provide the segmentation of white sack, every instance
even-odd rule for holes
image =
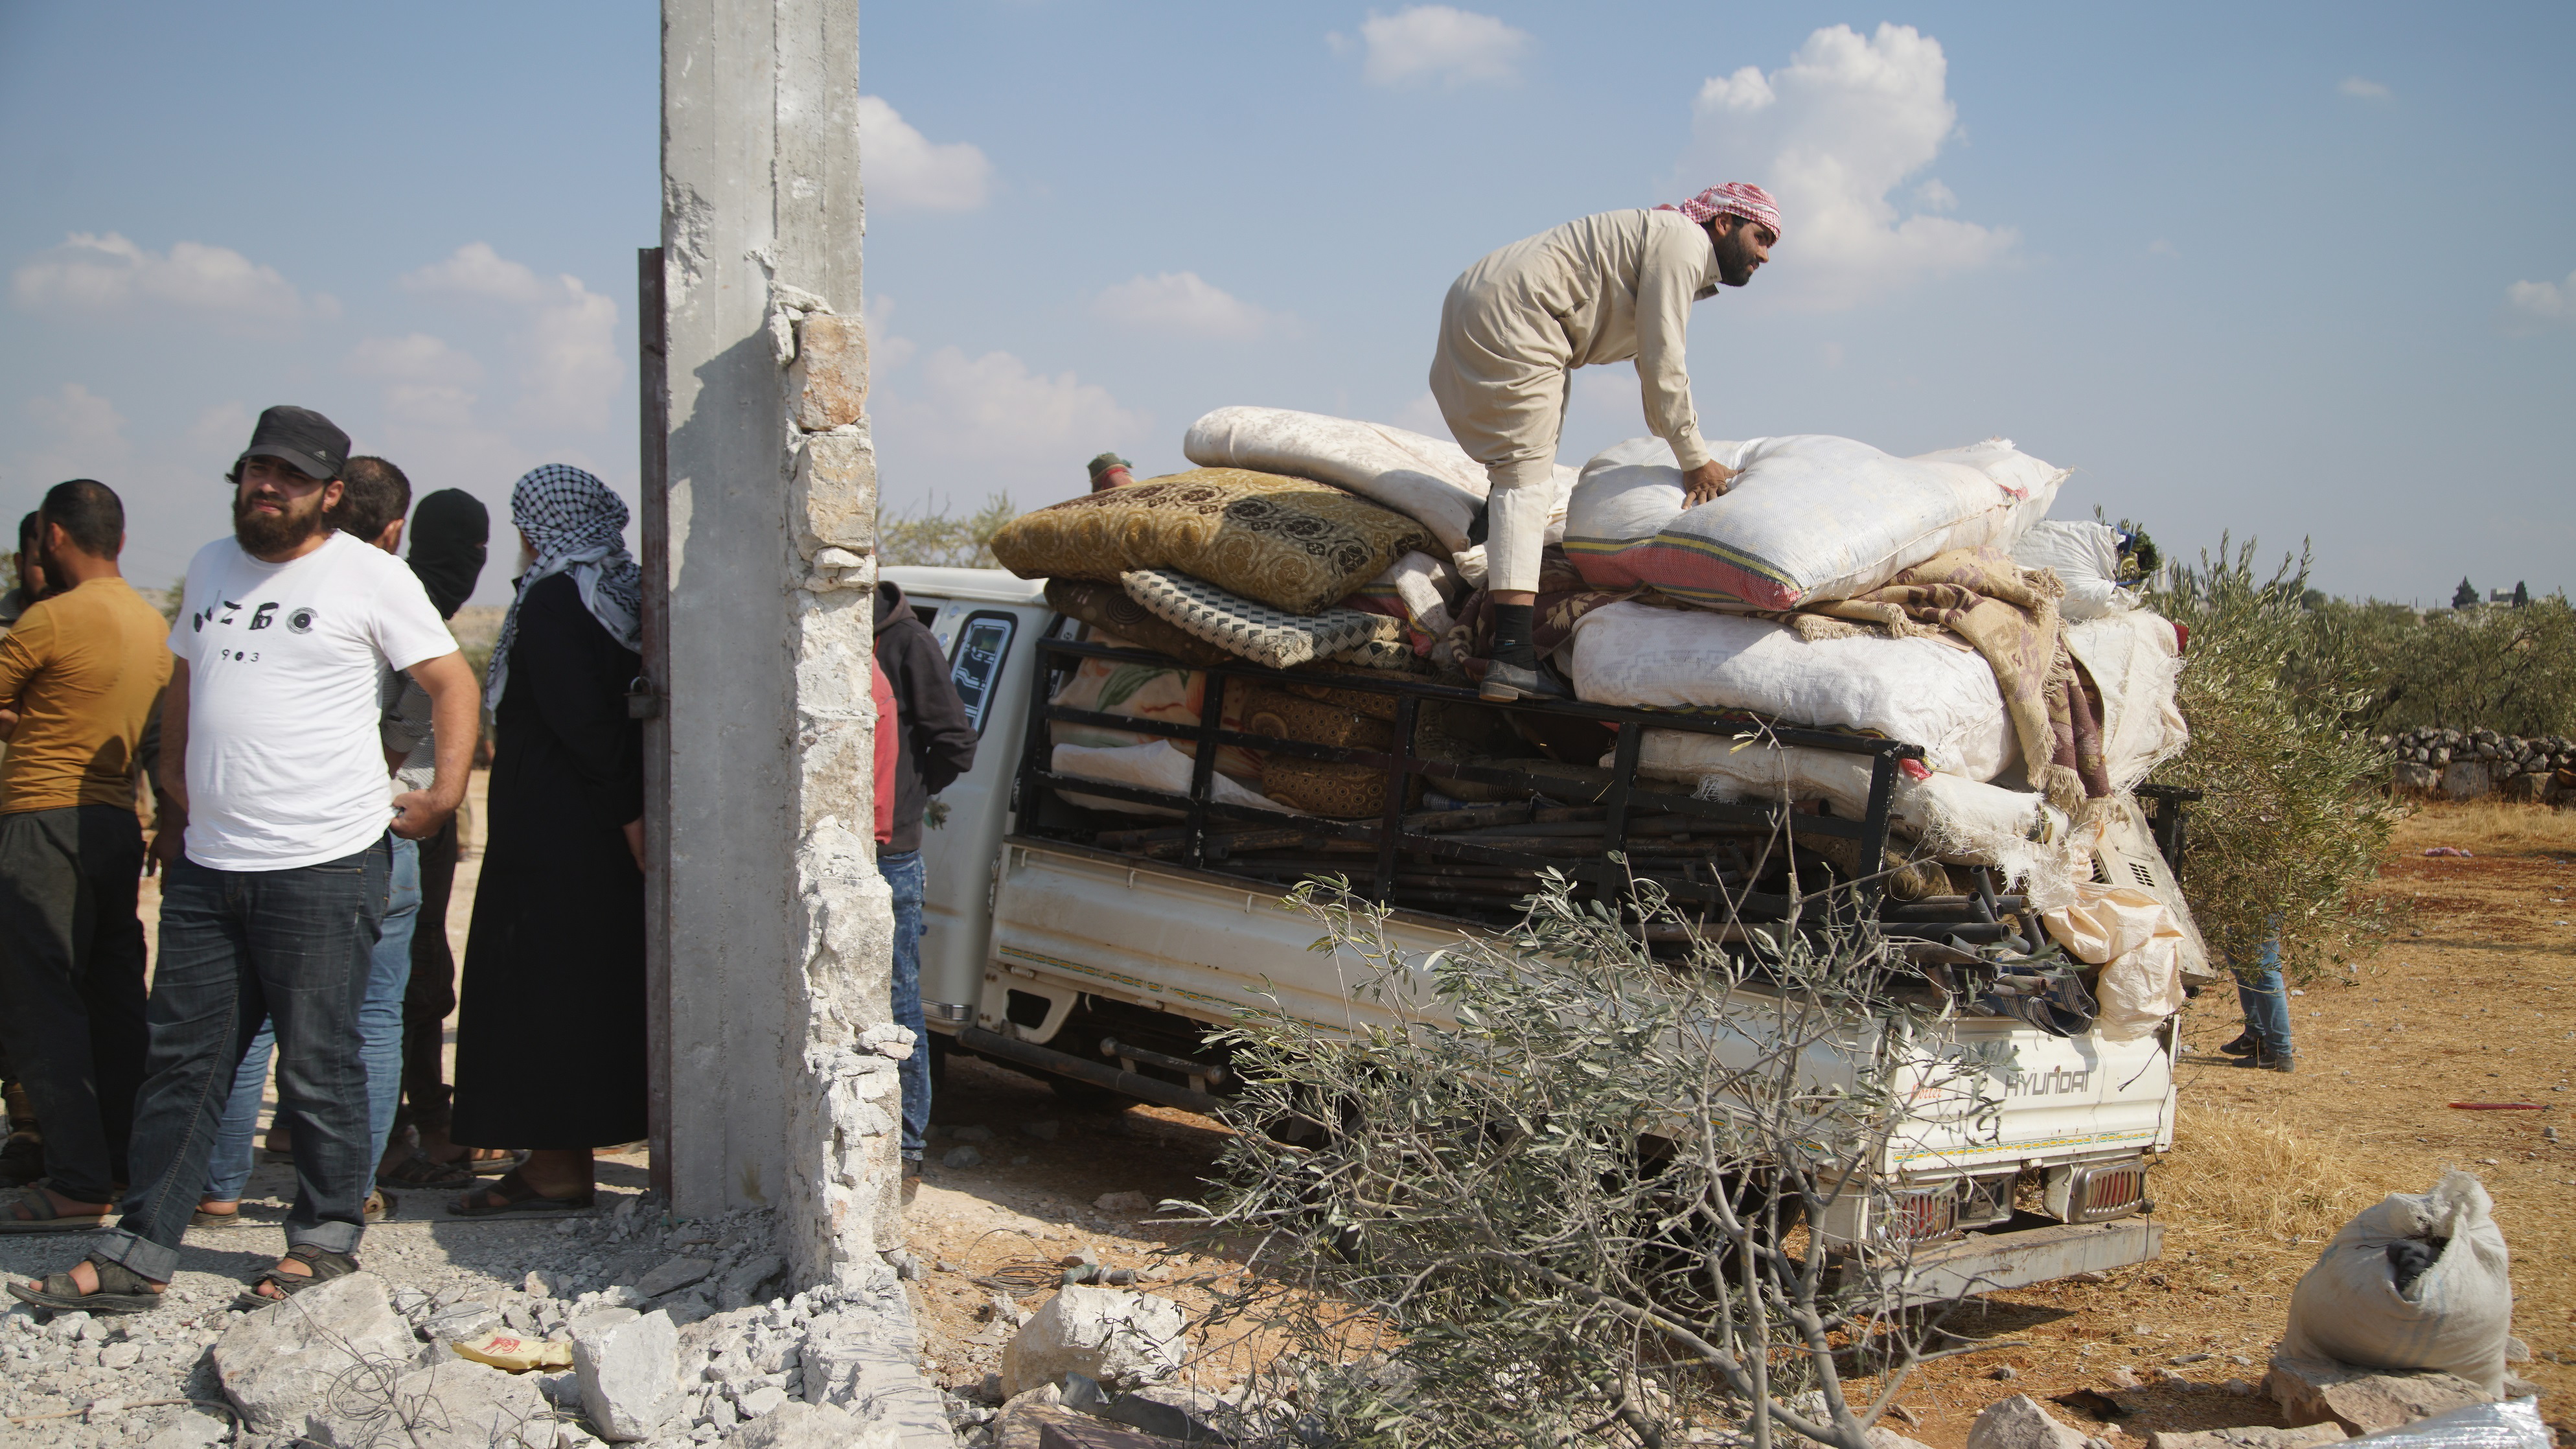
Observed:
[[[2066,586],[2060,612],[2070,622],[2097,618],[2136,607],[2136,597],[2118,584],[2119,546],[2117,529],[2095,521],[2043,520],[2035,525],[2009,548],[2013,560],[2027,568],[2053,568]]]
[[[2091,878],[2091,860],[2067,816],[2034,794],[1938,773],[1918,782],[1900,772],[1890,795],[1894,828],[1916,837],[1939,859],[1995,867],[2003,873],[2005,889],[2020,889],[2042,911],[2074,901],[2076,881]],[[1751,801],[1823,799],[1844,819],[1865,818],[1873,764],[1868,757],[1827,750],[1742,742],[1719,735],[1649,728],[1640,743],[1639,772],[1650,777],[1695,783],[1704,798]]]
[[[2337,1233],[2295,1289],[2280,1353],[2392,1370],[2438,1370],[2457,1375],[2495,1396],[2503,1393],[2512,1304],[2507,1247],[2483,1185],[2471,1174],[2453,1170],[2427,1194],[2393,1194],[2358,1215]],[[2440,1247],[2439,1256],[2402,1294],[2396,1287],[2388,1247],[2409,1239]]]
[[[2184,934],[2162,902],[2145,890],[2080,881],[2074,885],[2075,899],[2063,907],[2042,911],[2045,929],[2079,961],[2103,967],[2093,993],[2097,1001],[2096,1030],[2105,1040],[2124,1041],[2147,1037],[2184,1004],[2181,969]]]
[[[1052,768],[1055,772],[1122,785],[1187,794],[1192,784],[1194,761],[1166,740],[1158,739],[1145,744],[1101,747],[1061,744],[1053,747]],[[1219,803],[1299,814],[1303,813],[1240,785],[1221,773],[1211,775],[1211,800]],[[1067,792],[1061,798],[1085,808],[1131,814],[1178,816],[1181,812],[1156,806]]]
[[[1940,638],[1866,635],[1810,640],[1771,620],[1623,602],[1594,610],[1577,622],[1566,659],[1576,695],[1589,702],[1627,707],[1741,709],[1808,726],[1872,731],[1923,747],[1929,768],[1984,781],[1998,776],[2018,757],[2016,738],[1991,668],[1978,653]]]
[[[2115,790],[2129,791],[2158,765],[2182,752],[2190,737],[2175,696],[2182,664],[2178,637],[2170,620],[2140,607],[2067,626],[2068,648],[2096,683],[2103,700],[2103,747],[2107,772]]]
[[[2002,439],[1903,460],[1853,440],[1821,434],[1711,443],[1713,456],[1742,474],[1728,494],[1684,511],[1681,475],[1667,442],[1653,438],[1629,440],[1604,451],[1586,464],[1569,505],[1565,548],[1588,582],[1608,589],[1647,584],[1693,602],[1781,609],[1860,594],[1945,551],[1984,546],[2008,547],[2045,516],[2067,472],[2026,456]]]

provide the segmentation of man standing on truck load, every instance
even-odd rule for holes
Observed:
[[[919,852],[927,802],[972,767],[978,737],[954,688],[948,659],[931,630],[918,619],[896,583],[881,580],[877,590],[873,657],[892,685],[899,723],[895,802],[889,835],[878,853],[878,868],[892,891],[895,920],[892,991],[895,1022],[913,1032],[916,1050],[902,1063],[902,1171],[907,1191],[919,1180],[931,1102],[929,1045],[920,994],[920,947],[926,874]]]
[[[1698,429],[1685,360],[1688,308],[1723,285],[1744,286],[1781,238],[1781,218],[1773,198],[1757,184],[1734,182],[1710,188],[1678,206],[1625,210],[1582,218],[1490,253],[1457,278],[1445,300],[1429,387],[1457,441],[1488,473],[1487,582],[1496,604],[1494,661],[1481,686],[1484,698],[1563,697],[1564,687],[1540,671],[1532,642],[1532,616],[1544,533],[1552,506],[1556,452],[1573,368],[1635,359],[1647,423],[1670,445],[1685,476],[1687,507],[1724,494],[1735,472],[1712,458]]]

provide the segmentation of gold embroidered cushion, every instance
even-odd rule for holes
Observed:
[[[1418,524],[1393,510],[1320,483],[1240,469],[1206,467],[1078,498],[1021,516],[996,534],[989,545],[1001,564],[1023,578],[1074,578],[1115,581],[1126,571],[1175,569],[1249,599],[1296,614],[1315,614],[1373,579],[1407,551],[1430,548],[1430,535]]]

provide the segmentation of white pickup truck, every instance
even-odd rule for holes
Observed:
[[[1084,657],[1113,657],[1047,606],[1042,586],[995,570],[886,568],[942,644],[981,742],[973,769],[946,788],[923,847],[928,876],[921,981],[935,1058],[966,1051],[1041,1076],[1072,1098],[1123,1097],[1210,1112],[1227,1087],[1225,1065],[1202,1038],[1246,1009],[1283,1009],[1329,1027],[1366,1025],[1375,1007],[1344,992],[1345,965],[1309,949],[1320,927],[1281,903],[1293,871],[1227,847],[1281,821],[1216,802],[1204,764],[1186,795],[1082,782],[1079,795],[1161,807],[1162,818],[1086,810],[1064,802],[1048,744],[1050,722],[1104,722],[1050,703],[1055,688]],[[1927,1033],[1902,1038],[1874,1024],[1854,1023],[1862,1046],[1815,1070],[1919,1072],[1965,1048],[2006,1048],[2013,1063],[1990,1107],[1912,1122],[1889,1140],[1873,1183],[1838,1206],[1828,1231],[1864,1258],[1873,1245],[1904,1245],[1905,1297],[1929,1302],[2142,1261],[2159,1255],[2148,1168],[2173,1142],[2175,1030],[2124,1042],[1952,1009]],[[1415,833],[1397,790],[1383,819],[1313,823],[1356,888],[1392,905],[1391,936],[1424,960],[1496,922],[1488,899],[1422,892],[1424,860],[1599,870],[1561,850],[1534,862],[1529,841]],[[1749,814],[1636,780],[1635,751],[1643,714],[1557,703],[1530,708],[1589,720],[1623,743],[1613,768],[1590,771],[1594,803],[1539,815],[1601,823],[1551,827],[1618,846],[1656,819],[1703,831]],[[1979,944],[2015,942],[2017,897],[1997,896],[1979,874],[1979,895],[1902,903],[1862,892],[1889,935],[1915,940],[1921,961],[1973,965]],[[2097,878],[2150,889],[2186,924],[2188,977],[2209,973],[2166,854],[2179,851],[2179,800],[2167,793],[2153,821],[2130,799],[2096,854]],[[1801,831],[1841,832],[1875,860],[1901,744],[1779,730],[1785,740],[1876,755],[1876,810],[1859,822],[1801,817]],[[1253,745],[1422,773],[1433,786],[1479,772],[1413,758],[1414,701],[1404,703],[1399,744],[1380,756],[1253,738]],[[1196,729],[1116,719],[1136,732],[1235,742],[1212,704]],[[1249,685],[1277,676],[1249,664],[1210,672]],[[1761,900],[1739,877],[1730,887],[1750,923]],[[1387,691],[1432,698],[1445,692],[1408,682]],[[1547,802],[1543,780],[1516,821]]]

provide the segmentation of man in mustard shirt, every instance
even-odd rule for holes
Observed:
[[[118,497],[99,481],[74,479],[51,488],[41,507],[38,544],[46,574],[60,592],[29,607],[0,646],[0,734],[9,744],[0,766],[0,1031],[45,1127],[47,1177],[0,1195],[0,1233],[79,1231],[99,1227],[126,1172],[126,1152],[145,1055],[145,945],[136,903],[144,846],[134,807],[134,758],[145,727],[172,672],[167,623],[119,574],[125,517]]]

